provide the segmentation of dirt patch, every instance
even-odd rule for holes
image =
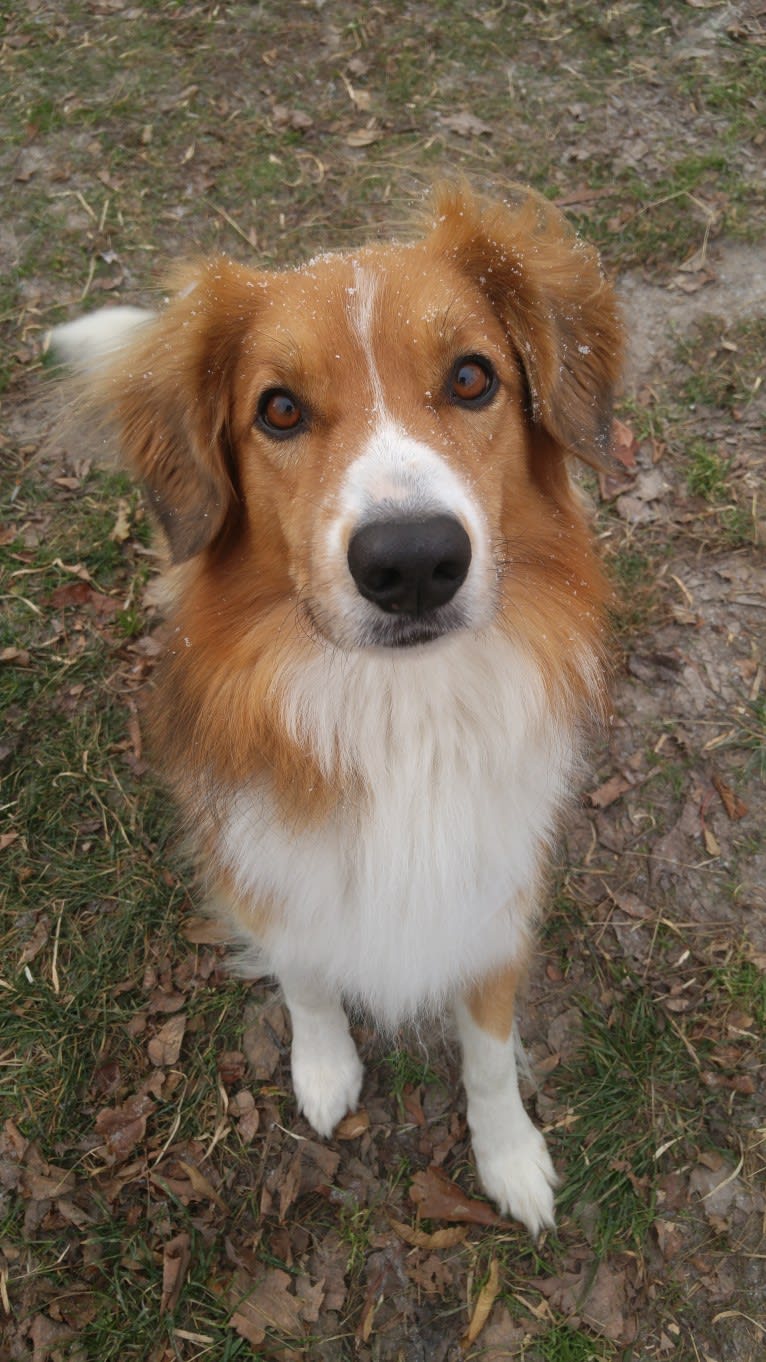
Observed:
[[[628,324],[629,344],[626,383],[629,390],[657,373],[668,352],[676,348],[679,338],[688,333],[693,323],[708,316],[719,317],[725,328],[743,318],[762,317],[766,309],[766,265],[762,246],[718,241],[710,252],[698,260],[694,272],[677,274],[670,284],[649,282],[641,272],[628,272],[619,279],[619,290]]]

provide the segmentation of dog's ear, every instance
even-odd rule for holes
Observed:
[[[161,313],[136,314],[133,309],[110,309],[56,329],[52,336],[53,349],[79,370],[86,408],[115,428],[124,458],[145,487],[151,505],[167,535],[173,559],[177,562],[193,557],[215,541],[237,508],[237,474],[230,432],[234,375],[244,335],[253,317],[253,277],[250,272],[223,258],[185,267],[173,278],[174,295]]]
[[[427,243],[469,276],[485,292],[523,366],[529,393],[532,430],[594,466],[603,466],[609,453],[614,385],[621,373],[623,331],[613,290],[604,277],[595,251],[577,238],[554,205],[530,190],[518,188],[511,203],[493,203],[475,197],[462,186],[448,185],[435,190],[435,221]]]

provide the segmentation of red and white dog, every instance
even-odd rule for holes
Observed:
[[[514,998],[525,969],[549,840],[574,776],[582,721],[601,705],[603,581],[566,463],[571,454],[596,463],[609,441],[611,392],[620,364],[621,334],[614,298],[592,251],[575,238],[553,206],[526,190],[496,205],[449,185],[435,194],[432,220],[420,240],[322,256],[285,273],[249,269],[222,257],[184,270],[172,301],[158,314],[116,307],[56,328],[58,354],[84,370],[93,410],[106,411],[164,529],[172,552],[172,636],[152,700],[155,756],[179,800],[217,905],[243,947],[244,972],[278,976],[292,1017],[292,1073],[298,1104],[324,1137],[359,1099],[363,1074],[343,1005],[362,1006],[385,1028],[451,1007],[462,1042],[469,1122],[480,1180],[499,1206],[536,1232],[553,1222],[554,1170],[543,1139],[520,1103],[514,1048]]]

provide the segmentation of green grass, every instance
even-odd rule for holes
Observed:
[[[403,1048],[399,1047],[383,1057],[383,1063],[387,1071],[387,1086],[401,1107],[406,1089],[439,1082],[439,1078],[425,1058],[416,1058]]]
[[[560,1138],[567,1166],[566,1181],[557,1201],[562,1213],[591,1222],[590,1238],[598,1257],[618,1248],[637,1248],[642,1244],[655,1215],[653,1186],[657,1171],[655,1152],[665,1141],[694,1130],[701,1117],[697,1070],[682,1042],[648,992],[625,975],[615,986],[609,1012],[597,1011],[583,1001],[584,1046],[576,1061],[557,1070],[557,1087],[576,1119]]]
[[[701,496],[712,502],[722,501],[729,491],[727,477],[731,462],[724,458],[705,441],[695,439],[690,446],[687,455],[689,464],[686,480],[689,491],[694,495]]]
[[[559,1324],[542,1335],[535,1343],[535,1349],[545,1362],[605,1362],[615,1356],[615,1350],[609,1343],[602,1341],[597,1342],[583,1332],[564,1324]]]

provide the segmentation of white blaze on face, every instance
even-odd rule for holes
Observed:
[[[372,409],[373,413],[382,415],[385,409],[383,388],[377,366],[373,344],[373,323],[378,281],[374,276],[356,264],[354,268],[354,286],[349,292],[350,302],[348,313],[352,328],[360,343],[368,367],[373,400]]]
[[[495,576],[491,559],[488,527],[479,503],[472,495],[463,477],[433,446],[409,434],[404,423],[390,415],[375,352],[375,314],[378,282],[374,275],[356,265],[353,285],[349,292],[348,317],[366,364],[371,396],[368,428],[358,455],[348,467],[337,494],[319,546],[325,619],[334,620],[336,639],[348,644],[374,619],[380,619],[380,609],[362,597],[353,582],[347,562],[348,542],[356,529],[374,519],[421,518],[450,514],[462,524],[470,539],[472,556],[468,576],[454,599],[464,625],[472,629],[486,625],[493,615]]]

